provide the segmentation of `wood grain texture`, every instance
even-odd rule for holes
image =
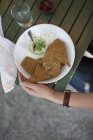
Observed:
[[[69,12],[69,9],[73,2],[72,0],[68,1],[70,0],[62,0],[58,8],[57,10],[56,8],[56,11],[49,23],[54,24],[58,26],[59,26],[62,20],[65,16],[65,15],[67,12],[68,10]]]
[[[92,4],[93,6],[93,1],[91,0],[87,0],[87,2],[85,6],[82,10],[74,26],[73,27],[72,31],[70,32],[70,36],[71,36],[75,44],[76,44],[79,37],[82,31],[88,20],[90,16],[93,11],[93,7]]]
[[[6,13],[9,7],[13,1],[14,0],[1,0],[0,3],[0,13],[3,18]]]

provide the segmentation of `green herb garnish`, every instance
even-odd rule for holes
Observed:
[[[33,51],[38,53],[42,51],[46,46],[46,43],[44,39],[40,37],[39,37],[34,40]]]

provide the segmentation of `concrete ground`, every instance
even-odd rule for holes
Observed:
[[[27,95],[19,86],[16,86],[14,90],[8,94],[4,94],[1,85],[0,86],[0,140],[93,140],[93,112],[91,111],[86,111],[78,109],[72,108],[67,109],[62,107],[61,105],[56,105],[58,104],[53,103]]]

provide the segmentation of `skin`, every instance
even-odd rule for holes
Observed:
[[[18,74],[20,84],[23,90],[27,92],[29,95],[36,96],[36,97],[46,99],[55,103],[59,104],[63,104],[64,96],[64,92],[57,92],[51,88],[47,86],[40,84],[35,84],[28,82],[26,78],[25,79],[21,73]],[[83,109],[93,110],[93,94],[91,93],[76,93],[72,92],[70,97],[69,104],[70,106]]]

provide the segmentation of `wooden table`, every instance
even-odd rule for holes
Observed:
[[[93,36],[93,0],[54,0],[56,1],[56,5],[55,9],[53,13],[49,15],[44,15],[39,12],[36,5],[36,0],[26,0],[26,1],[31,7],[32,13],[34,20],[33,25],[39,24],[42,23],[47,23],[54,24],[64,29],[71,37],[73,41],[75,46],[76,54],[75,61],[73,66],[69,73],[62,79],[57,82],[57,84],[52,84],[50,85],[58,91],[63,91],[74,73],[81,59],[91,40]],[[24,30],[18,26],[10,14],[10,10],[13,5],[14,1],[12,0],[0,0],[0,14],[2,15],[3,27],[4,32],[5,36],[6,37],[15,42],[17,41],[17,40]]]

